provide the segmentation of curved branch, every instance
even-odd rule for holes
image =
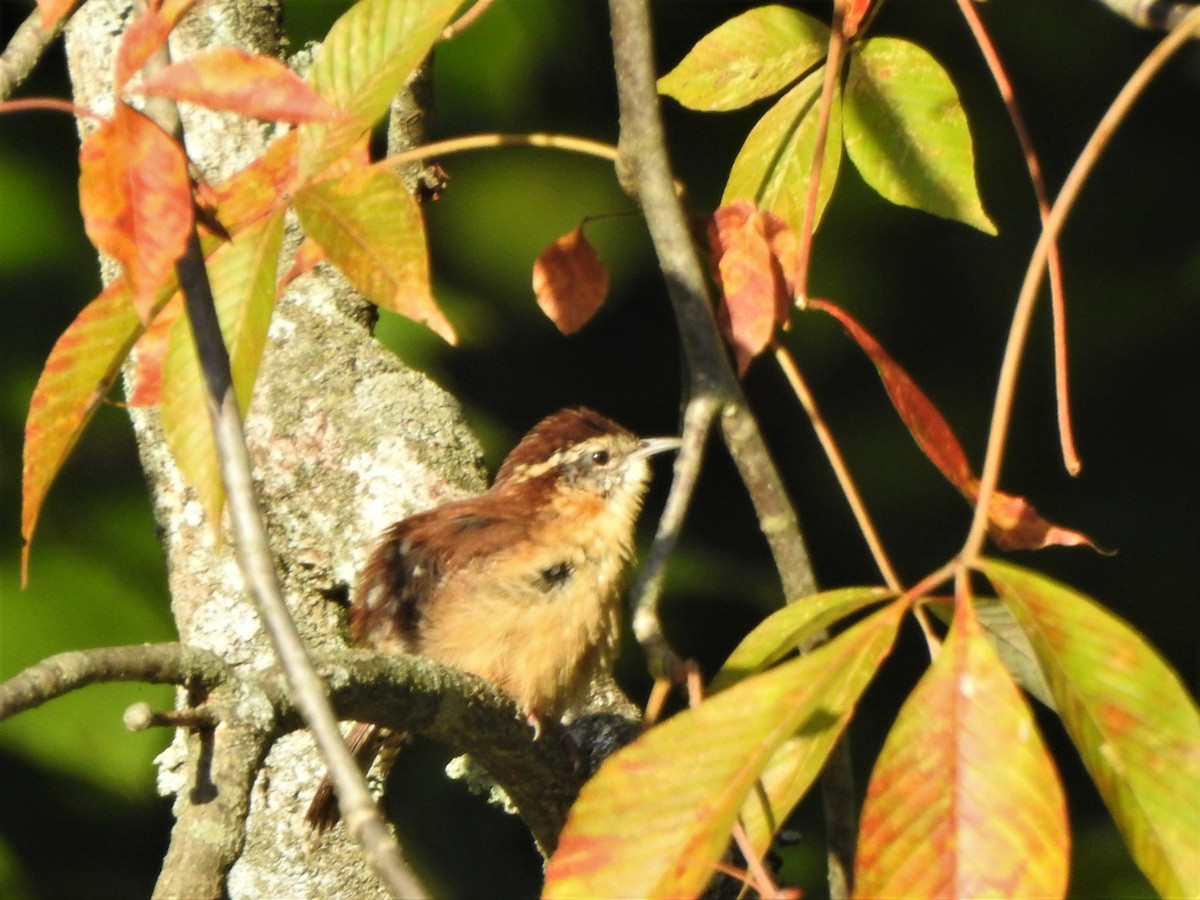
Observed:
[[[67,16],[60,17],[59,21],[49,30],[43,29],[40,19],[41,11],[35,8],[13,35],[8,45],[0,56],[0,102],[8,97],[30,74],[50,43],[61,34]]]
[[[0,720],[37,707],[51,700],[92,684],[123,681],[133,681],[158,684],[193,685],[207,690],[235,678],[233,671],[222,659],[209,651],[176,643],[102,648],[61,653],[39,662],[0,684]]]

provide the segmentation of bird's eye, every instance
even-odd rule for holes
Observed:
[[[593,463],[599,466],[605,466],[609,463],[610,457],[609,451],[605,450],[594,450],[591,455],[591,459]]]

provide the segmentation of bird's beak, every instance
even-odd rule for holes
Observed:
[[[640,440],[632,455],[633,458],[643,458],[665,452],[676,450],[681,446],[681,439],[674,437],[657,437]]]

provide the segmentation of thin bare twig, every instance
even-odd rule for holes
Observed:
[[[972,0],[958,0],[959,8],[983,55],[1003,100],[1026,163],[1043,227],[1049,217],[1050,205],[1040,164],[1029,131],[1019,107],[1010,81]],[[1062,266],[1056,240],[1049,247],[1047,262],[1050,283],[1055,369],[1056,405],[1061,449],[1065,467],[1070,474],[1077,475],[1082,467],[1075,444],[1071,418],[1067,353],[1065,297]]]
[[[990,502],[996,488],[1008,433],[1017,378],[1041,278],[1051,243],[1056,240],[1083,186],[1111,137],[1149,83],[1172,56],[1192,38],[1200,34],[1200,7],[1197,7],[1165,38],[1151,52],[1128,80],[1103,116],[1067,177],[1050,213],[1031,257],[1017,302],[1001,368],[984,463],[971,527],[960,558],[969,566],[977,559],[986,537]]]
[[[473,6],[469,7],[463,14],[444,28],[441,36],[441,40],[450,40],[472,25],[492,4],[495,0],[476,0]]]
[[[63,17],[48,31],[42,28],[39,10],[35,8],[15,32],[0,57],[0,101],[5,100],[27,79],[51,42],[61,34],[67,17]]]

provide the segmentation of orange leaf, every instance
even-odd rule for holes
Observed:
[[[147,118],[124,104],[118,104],[111,119],[106,120],[85,140],[80,153],[80,202],[87,234],[98,249],[119,261],[133,290],[133,302],[144,322],[149,320],[155,291],[171,274],[174,264],[183,251],[193,222],[192,198],[185,155],[178,143]]]
[[[295,251],[293,265],[289,270],[278,282],[276,288],[277,294],[282,295],[282,293],[291,282],[300,277],[322,262],[326,261],[327,255],[322,246],[311,238],[305,237]]]
[[[847,40],[856,36],[863,20],[869,10],[873,0],[847,0],[842,22],[842,34]]]
[[[70,11],[75,5],[78,0],[36,0],[39,13],[40,24],[43,31],[48,31],[57,25]]]
[[[724,335],[734,349],[739,375],[744,374],[751,361],[771,343],[776,326],[787,323],[796,267],[797,251],[793,233],[782,220],[770,213],[758,210],[750,200],[738,200],[717,209],[708,230],[715,274],[724,296],[718,310],[718,322]]]
[[[137,341],[131,354],[133,364],[130,375],[131,388],[126,398],[126,404],[133,407],[152,406],[160,401],[162,385],[163,361],[167,350],[170,331],[183,309],[181,293],[176,292],[171,301],[156,316],[148,329]]]
[[[294,130],[270,144],[264,153],[235,174],[211,189],[216,198],[218,219],[230,234],[235,234],[251,223],[275,210],[294,188],[297,175],[296,147],[297,136]]]
[[[196,54],[158,71],[143,80],[136,90],[140,93],[165,96],[198,104],[212,109],[232,111],[253,118],[294,123],[331,120],[337,116],[336,110],[307,83],[279,60],[230,47],[217,47]]]
[[[827,301],[811,299],[809,305],[836,318],[870,358],[879,373],[889,397],[904,423],[922,450],[947,479],[973,504],[978,496],[979,482],[950,426],[934,405],[900,366],[894,361],[874,338],[845,311]],[[1057,526],[1041,518],[1031,504],[1021,498],[996,491],[989,505],[989,532],[997,545],[1005,549],[1039,549],[1052,545],[1085,545],[1095,548],[1095,544],[1081,533]]]
[[[22,535],[25,541],[22,551],[22,583],[25,582],[32,539],[41,508],[51,484],[88,423],[119,377],[122,363],[145,328],[134,311],[125,282],[120,280],[112,284],[83,310],[61,335],[52,349],[32,395],[26,423],[23,458]]]
[[[902,707],[872,773],[863,810],[855,874],[856,895],[864,897],[1004,896],[1013,897],[1054,897],[1066,894],[1070,842],[1063,789],[1027,704],[985,636],[970,603],[959,603],[950,632],[936,659]]]
[[[584,237],[581,225],[544,249],[534,263],[532,283],[539,307],[563,334],[573,334],[589,321],[602,304],[608,290],[608,274],[592,246]]]
[[[123,89],[129,80],[144,66],[147,61],[163,44],[179,19],[190,7],[195,0],[169,0],[160,4],[153,5],[133,21],[127,29],[118,48],[114,65],[114,80],[118,89]]]

